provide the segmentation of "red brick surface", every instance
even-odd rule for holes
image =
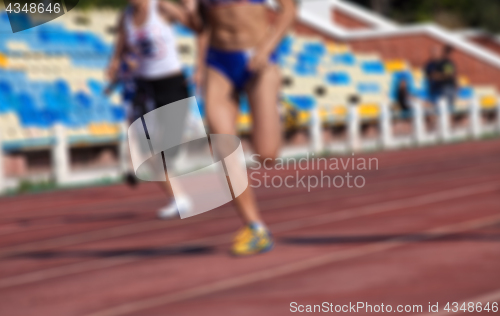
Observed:
[[[353,30],[366,29],[370,29],[371,25],[351,15],[345,13],[339,10],[334,9],[333,11],[332,9],[332,22],[344,28]]]

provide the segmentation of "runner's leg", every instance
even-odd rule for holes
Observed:
[[[233,87],[231,83],[225,76],[215,69],[208,67],[207,72],[207,78],[205,102],[206,117],[209,125],[210,132],[214,134],[226,134],[237,135],[236,123],[238,112],[238,106],[233,94]],[[234,200],[238,212],[245,224],[258,223],[262,222],[254,195],[250,186],[243,193]]]
[[[260,160],[268,166],[272,166],[272,161],[278,156],[281,143],[282,134],[280,118],[278,106],[279,94],[281,82],[281,78],[279,70],[276,65],[270,65],[255,76],[246,89],[251,108],[252,120],[253,124],[252,131],[252,142],[254,150],[259,156]]]

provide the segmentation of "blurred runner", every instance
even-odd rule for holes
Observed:
[[[204,83],[205,103],[206,116],[211,133],[237,135],[238,93],[247,92],[253,121],[252,140],[254,150],[263,162],[273,160],[278,154],[281,138],[280,117],[277,106],[281,80],[275,50],[295,18],[295,4],[293,0],[276,0],[279,5],[278,16],[273,26],[269,21],[268,10],[264,0],[200,0],[201,11],[204,21],[204,30],[199,40],[198,68],[194,79]],[[270,250],[273,246],[272,237],[263,222],[252,190],[250,187],[234,201],[245,226],[236,236],[232,250],[233,254],[241,256],[254,254]]]
[[[121,86],[122,90],[122,100],[125,107],[130,117],[131,113],[130,113],[133,100],[134,100],[136,91],[135,72],[138,67],[137,57],[132,53],[127,53],[123,58],[121,62],[118,70],[115,76],[109,84],[105,91],[105,95],[110,95],[117,87]]]
[[[116,88],[121,88],[122,96],[122,103],[126,110],[127,117],[132,119],[134,110],[132,106],[135,99],[137,87],[136,86],[135,72],[138,66],[137,57],[132,53],[127,53],[122,59],[122,61],[115,77],[104,91],[107,96],[111,95]],[[137,178],[136,177],[130,163],[128,169],[124,171],[124,178],[129,186],[134,187],[138,184]]]
[[[129,0],[128,5],[120,20],[118,38],[114,55],[108,69],[108,76],[111,81],[116,81],[121,63],[127,54],[132,54],[137,57],[137,66],[134,72],[135,74],[136,91],[132,107],[131,115],[129,118],[131,122],[157,108],[189,97],[187,82],[183,74],[172,23],[179,22],[196,30],[200,29],[202,25],[197,13],[196,0],[183,0],[183,7],[171,2],[154,0]],[[167,181],[161,184],[169,199],[168,204],[157,213],[160,218],[177,217],[179,213],[177,208],[190,208],[189,200],[179,197],[174,201],[170,183]]]

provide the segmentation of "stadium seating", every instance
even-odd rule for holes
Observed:
[[[23,147],[28,139],[45,138],[50,139],[52,126],[60,123],[67,127],[71,136],[93,138],[118,136],[117,124],[125,119],[125,110],[116,94],[112,97],[106,97],[103,92],[106,84],[104,70],[112,52],[113,32],[118,16],[116,11],[92,11],[66,15],[55,21],[12,35],[6,13],[0,13],[0,31],[5,30],[0,38],[0,119],[4,142],[16,142]],[[354,96],[358,98],[360,119],[369,122],[380,115],[380,103],[394,100],[397,85],[402,79],[407,81],[411,94],[424,100],[428,98],[427,85],[421,71],[410,67],[405,60],[383,60],[376,54],[363,54],[352,52],[348,46],[314,37],[291,34],[278,46],[279,61],[283,74],[283,85],[282,100],[288,111],[296,111],[297,126],[308,126],[310,117],[309,111],[317,106],[324,124],[341,124],[346,122],[349,104]],[[466,111],[472,98],[478,97],[484,110],[495,108],[498,102],[496,89],[488,86],[472,87],[466,78],[460,78],[461,87],[457,100],[456,112]],[[192,74],[196,55],[195,39],[193,33],[181,26],[175,26],[179,50],[187,75]],[[250,111],[247,100],[242,97],[239,124],[241,132],[248,132],[251,126]]]
[[[117,128],[96,128],[94,124],[115,125],[125,119],[125,111],[116,98],[108,98],[103,93],[105,83],[103,71],[109,59],[112,49],[111,42],[104,40],[103,30],[98,31],[84,27],[80,29],[70,25],[67,18],[18,33],[14,36],[10,31],[7,15],[3,11],[0,15],[0,77],[0,117],[4,148],[19,149],[42,143],[49,144],[53,136],[51,131],[55,124],[62,124],[66,126],[71,136],[86,136],[90,139],[112,134],[118,136]]]

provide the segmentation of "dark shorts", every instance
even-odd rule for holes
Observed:
[[[133,106],[135,119],[155,109],[174,102],[191,97],[190,96],[186,79],[183,74],[177,74],[172,76],[155,79],[136,79],[136,95],[133,102]]]
[[[142,117],[147,113],[171,103],[185,99],[190,97],[187,81],[183,74],[179,74],[168,77],[148,80],[144,79],[136,79],[136,94],[132,106],[132,114],[130,120],[132,122]],[[166,150],[163,155],[172,157],[176,155],[178,150]],[[178,119],[186,121],[189,113],[187,111]],[[174,137],[179,138],[179,144],[182,136],[182,131],[176,132]],[[147,127],[145,126],[146,138],[150,138]],[[173,135],[168,136],[172,137]]]

